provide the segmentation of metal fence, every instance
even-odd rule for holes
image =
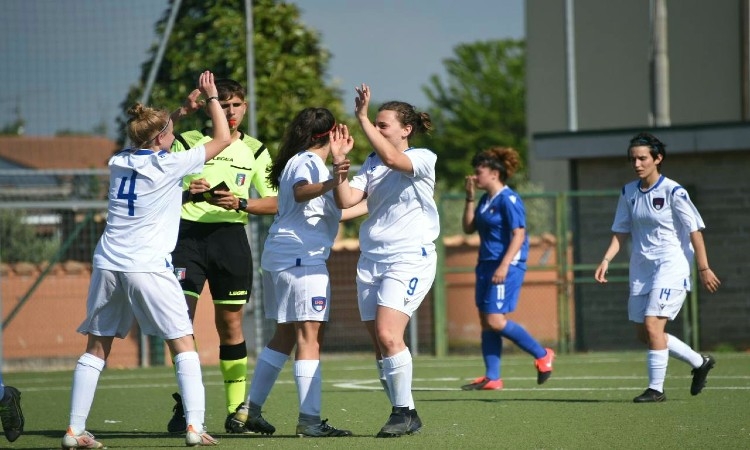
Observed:
[[[106,221],[106,191],[109,173],[105,170],[45,171],[31,170],[0,170],[0,279],[3,326],[3,356],[12,359],[51,359],[80,354],[80,340],[70,338],[83,316],[92,253]],[[627,283],[627,250],[611,266],[610,283],[603,287],[593,282],[593,271],[609,241],[609,230],[618,192],[612,191],[522,194],[526,205],[531,246],[528,271],[518,308],[512,317],[541,341],[562,351],[628,348],[632,332],[626,317]],[[450,353],[478,352],[479,340],[478,318],[473,300],[476,236],[464,236],[460,228],[464,196],[444,195],[439,199],[442,233],[438,243],[438,274],[433,288],[412,322],[407,339],[414,353],[442,355]],[[339,241],[329,261],[332,286],[332,310],[324,344],[327,352],[370,351],[371,341],[359,319],[354,278],[359,251],[356,239]],[[245,333],[251,354],[257,354],[273,333],[274,323],[264,319],[262,303],[253,298],[246,308]],[[697,298],[694,292],[674,331],[698,348]],[[136,336],[137,359],[141,365],[163,364],[164,354],[158,342]],[[272,217],[253,218],[251,238],[257,257]],[[205,318],[205,335],[215,335],[212,320]],[[70,341],[77,343],[69,349],[66,345]],[[259,285],[253,287],[257,297]]]

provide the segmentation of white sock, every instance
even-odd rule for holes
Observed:
[[[179,390],[181,394],[185,413],[186,422],[189,427],[191,424],[196,431],[200,432],[204,429],[205,407],[205,390],[202,380],[202,376],[198,352],[193,351],[178,353],[174,358],[175,370]]]
[[[264,347],[257,360],[247,399],[248,404],[251,417],[258,417],[261,413],[261,408],[267,399],[281,371],[289,356],[283,353]]]
[[[300,415],[304,415],[311,419],[317,419],[316,423],[320,423],[321,403],[321,385],[320,364],[320,360],[298,360],[294,362],[294,376],[298,391],[299,407],[299,411]]]
[[[411,394],[413,366],[410,352],[408,348],[392,356],[383,358],[384,371],[386,379],[392,398],[392,405],[396,407],[409,407],[413,410],[413,400]]]
[[[647,362],[649,378],[649,388],[650,388],[663,393],[664,389],[663,387],[668,365],[669,352],[668,348],[663,350],[649,350],[648,355],[648,362]]]
[[[703,357],[684,342],[670,334],[667,334],[667,344],[670,355],[689,364],[694,368],[700,367],[703,363]]]
[[[383,359],[379,360],[376,360],[376,366],[378,371],[380,382],[386,395],[391,403],[393,405],[393,400],[391,394],[385,375],[383,365]]]
[[[85,352],[79,359],[74,370],[71,397],[70,419],[69,426],[76,435],[86,430],[86,421],[92,405],[100,374],[105,366],[105,361],[95,356]]]

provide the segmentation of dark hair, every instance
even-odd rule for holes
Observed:
[[[486,167],[492,170],[496,170],[499,172],[501,181],[506,184],[507,179],[513,176],[522,163],[519,154],[515,149],[508,147],[491,147],[476,154],[471,161],[472,167]]]
[[[629,162],[631,159],[630,151],[633,147],[644,146],[649,147],[651,156],[655,160],[660,154],[662,157],[662,163],[666,155],[665,144],[663,143],[657,138],[651,134],[646,132],[641,132],[631,139],[628,146],[628,155],[627,155]],[[661,162],[657,164],[657,170],[661,170]]]
[[[246,92],[243,86],[239,83],[233,80],[229,79],[218,79],[214,81],[217,88],[218,96],[220,101],[225,101],[229,99],[234,96],[238,97],[244,101],[246,97]]]
[[[329,133],[335,125],[335,119],[333,115],[328,109],[320,107],[310,107],[304,109],[297,114],[287,128],[281,142],[278,153],[267,173],[267,180],[270,185],[277,189],[279,188],[279,178],[288,161],[299,152],[307,149],[321,147],[329,142]]]
[[[134,146],[138,148],[142,148],[148,143],[154,140],[159,134],[165,130],[169,122],[170,114],[166,109],[157,109],[145,106],[140,103],[136,103],[127,110],[127,113],[130,117],[127,122],[127,133]]]
[[[405,102],[397,101],[390,101],[383,104],[379,107],[378,111],[382,111],[386,110],[396,112],[398,121],[404,126],[409,125],[413,126],[408,138],[417,133],[429,133],[432,129],[432,123],[429,114],[425,112],[418,112],[414,106]]]

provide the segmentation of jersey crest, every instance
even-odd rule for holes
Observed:
[[[653,198],[652,201],[652,205],[657,211],[662,209],[664,206],[665,202],[665,198],[661,197],[657,198]]]
[[[238,173],[236,176],[236,178],[235,183],[239,186],[243,186],[245,183],[246,179],[246,175],[243,173]]]
[[[312,307],[315,311],[320,312],[322,312],[326,307],[327,301],[326,297],[316,296],[317,297],[312,297],[311,302]]]

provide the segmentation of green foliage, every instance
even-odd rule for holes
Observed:
[[[470,160],[477,152],[492,146],[507,146],[516,148],[525,164],[527,157],[525,102],[525,49],[523,41],[507,39],[461,44],[455,47],[453,57],[444,61],[447,77],[444,81],[434,74],[430,79],[430,84],[423,88],[431,104],[429,110],[435,129],[431,137],[416,142],[429,148],[438,154],[437,167],[438,177],[447,190],[461,189],[465,175],[471,171]]]
[[[325,85],[323,79],[330,56],[327,50],[321,47],[319,33],[304,26],[300,21],[298,6],[273,0],[254,0],[253,5],[253,48],[254,52],[257,138],[274,150],[289,121],[302,108],[310,106],[322,106],[330,109],[339,118],[343,110],[336,90]],[[205,70],[212,70],[219,78],[231,78],[245,85],[247,79],[245,10],[243,0],[215,0],[211,2],[200,0],[183,0],[164,54],[148,104],[173,109],[179,106],[190,91],[194,89],[199,74]],[[206,114],[200,113],[179,122],[177,131],[204,127],[207,119]],[[122,106],[123,111],[140,98],[145,85],[133,86]],[[142,68],[141,82],[145,83],[158,48],[156,42],[151,51],[152,57]],[[161,36],[164,31],[170,11],[166,11],[156,26]],[[126,117],[120,117],[120,129],[125,129]],[[127,138],[123,134],[120,139],[123,144]]]
[[[56,239],[42,238],[37,235],[33,227],[25,223],[28,216],[24,211],[16,210],[0,210],[0,260],[5,263],[27,262],[38,263],[50,260],[60,246]]]

